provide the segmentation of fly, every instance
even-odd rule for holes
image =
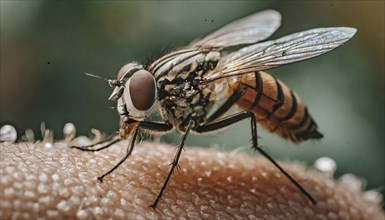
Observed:
[[[257,136],[257,123],[267,130],[293,142],[300,142],[311,139],[319,139],[323,137],[301,99],[283,83],[264,71],[278,66],[308,59],[330,51],[353,37],[357,29],[345,27],[318,28],[288,35],[275,40],[261,42],[273,34],[280,27],[281,15],[275,10],[265,10],[237,20],[200,39],[194,41],[187,46],[169,53],[146,66],[132,61],[121,68],[114,80],[105,79],[114,90],[109,99],[117,102],[117,109],[121,117],[119,135],[114,135],[96,144],[85,146],[73,146],[84,151],[98,151],[104,149],[121,140],[131,137],[126,155],[110,170],[98,178],[100,182],[123,163],[133,151],[138,133],[147,131],[161,133],[169,132],[175,129],[183,135],[163,185],[157,197],[150,207],[156,207],[179,160],[186,138],[190,132],[205,133],[219,130],[246,119],[251,120],[252,148],[258,151],[270,161],[315,205],[316,200],[259,146]],[[159,112],[162,122],[149,121],[147,116],[153,112]],[[229,47],[245,46],[238,50],[230,51]],[[223,99],[222,104],[216,109],[213,104]],[[237,113],[231,114],[229,109],[237,108]],[[105,145],[97,148],[101,144]]]

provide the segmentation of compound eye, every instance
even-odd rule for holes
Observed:
[[[152,74],[145,70],[140,70],[136,72],[135,72],[129,81],[129,90],[130,96],[133,106],[137,109],[141,111],[145,111],[150,109],[153,105],[155,101],[156,97],[155,98],[156,92],[156,87],[155,80]]]

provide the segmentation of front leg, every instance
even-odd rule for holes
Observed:
[[[108,175],[110,174],[122,164],[131,154],[133,150],[135,143],[139,128],[140,127],[136,127],[136,128],[133,135],[131,140],[129,146],[127,147],[126,154],[114,167],[107,172],[103,174],[104,175],[98,177],[97,179],[99,182],[103,182],[103,178]]]
[[[120,141],[122,141],[121,140],[116,133],[115,133],[96,143],[88,145],[82,146],[77,146],[75,145],[70,147],[83,151],[89,151],[93,152],[98,151],[105,149],[114,144]],[[108,144],[105,145],[101,147],[97,148],[95,147],[102,144],[106,143]],[[108,143],[106,142],[110,142]]]
[[[126,134],[131,134],[132,132],[132,127],[134,130],[132,136],[132,138],[128,147],[127,148],[125,156],[111,169],[100,177],[96,178],[101,182],[103,181],[104,177],[110,174],[122,164],[131,154],[135,145],[136,139],[139,132],[139,129],[144,130],[160,132],[166,132],[172,130],[172,125],[152,122],[139,122],[131,120],[132,121],[127,122],[123,122],[121,127],[125,127],[127,130],[122,131],[122,130],[119,132],[123,132]],[[126,123],[126,125],[123,124]]]

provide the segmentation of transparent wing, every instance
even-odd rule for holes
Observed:
[[[276,31],[280,25],[281,21],[281,17],[280,13],[274,10],[266,10],[248,16],[235,21],[231,23],[224,26],[218,30],[198,40],[191,43],[189,47],[217,48],[221,48],[245,44],[251,44],[265,39],[272,35]]]
[[[221,59],[213,73],[206,77],[206,80],[211,81],[220,78],[238,75],[255,71],[264,70],[291,63],[315,57],[332,50],[341,45],[352,37],[356,33],[356,29],[347,27],[335,27],[333,28],[321,28],[313,29],[289,35],[275,40],[263,42],[246,47],[225,56]]]

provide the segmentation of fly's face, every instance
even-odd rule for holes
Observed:
[[[145,117],[149,114],[156,102],[156,94],[157,92],[155,79],[152,74],[144,69],[142,65],[135,63],[128,63],[120,69],[115,80],[110,80],[109,85],[116,88],[114,90],[109,98],[109,100],[117,101],[117,108],[122,120],[121,123],[121,136],[124,137],[129,136],[132,132],[135,124],[139,121],[143,121]]]

